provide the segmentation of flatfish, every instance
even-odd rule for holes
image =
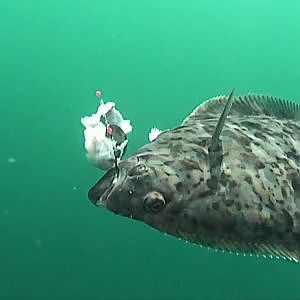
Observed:
[[[284,258],[298,262],[300,258],[300,105],[293,102],[273,97],[260,95],[234,96],[233,92],[228,96],[219,96],[204,102],[191,113],[179,127],[161,132],[152,142],[144,146],[128,158],[120,161],[118,165],[108,171],[89,191],[89,199],[97,206],[102,206],[117,214],[139,220],[165,233],[209,247],[240,253],[249,253]]]

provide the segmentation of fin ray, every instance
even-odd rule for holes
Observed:
[[[196,244],[215,249],[220,250],[226,251],[239,254],[245,254],[263,256],[273,257],[285,259],[299,263],[300,263],[300,249],[290,249],[283,245],[273,244],[244,242],[232,241],[227,239],[223,239],[197,238],[192,234],[182,234],[182,232],[178,232],[184,239]]]
[[[300,120],[300,105],[294,102],[287,100],[270,96],[258,95],[252,94],[244,96],[237,96],[234,98],[230,112],[230,116],[253,116],[257,115],[274,116],[280,119],[289,119]],[[228,96],[217,96],[219,97],[212,98],[206,101],[201,104],[184,120],[183,125],[187,125],[196,122],[194,121],[210,118],[218,118],[220,114],[221,114],[228,99]]]

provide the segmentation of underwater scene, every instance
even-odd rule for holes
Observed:
[[[10,0],[0,2],[1,45],[0,52],[1,129],[0,172],[0,300],[66,300],[202,299],[206,300],[263,299],[300,299],[300,40],[300,1],[175,0],[55,1]]]

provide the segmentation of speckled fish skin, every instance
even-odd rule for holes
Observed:
[[[222,152],[220,157],[221,169],[217,183],[213,182],[208,148],[217,123],[227,101],[227,97],[217,97],[203,103],[177,128],[163,132],[157,139],[143,147],[127,159],[120,162],[119,167],[120,172],[117,181],[113,183],[114,169],[109,170],[89,192],[89,198],[96,206],[103,206],[114,213],[140,220],[161,231],[209,247],[236,252],[260,254],[285,258],[298,262],[300,257],[300,107],[295,103],[271,97],[250,95],[235,98],[221,133]]]

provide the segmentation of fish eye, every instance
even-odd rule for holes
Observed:
[[[148,168],[147,167],[145,164],[139,164],[137,165],[128,172],[129,177],[130,176],[134,176],[141,175],[148,172]]]
[[[156,191],[152,191],[148,193],[147,193],[145,197],[144,196],[143,206],[145,211],[155,213],[159,212],[165,207],[166,203],[166,202],[162,194]]]

